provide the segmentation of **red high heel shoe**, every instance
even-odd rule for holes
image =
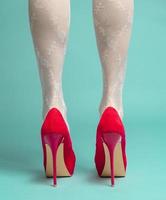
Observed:
[[[60,111],[56,108],[51,108],[48,112],[43,122],[41,129],[41,136],[43,151],[43,161],[45,172],[47,177],[53,177],[53,185],[55,186],[57,182],[56,181],[56,177],[59,176],[72,176],[72,175],[74,171],[76,158],[72,147],[72,143],[69,132],[68,128],[62,115]]]
[[[110,106],[108,106],[104,111],[101,116],[97,127],[96,139],[96,143],[95,162],[96,168],[99,176],[104,177],[111,177],[111,185],[114,186],[114,176],[121,177],[125,176],[126,174],[127,159],[126,154],[125,147],[126,149],[126,143],[125,130],[123,124],[119,115],[116,109]]]

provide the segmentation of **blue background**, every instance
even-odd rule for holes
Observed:
[[[33,47],[28,18],[28,0],[9,1],[0,0],[0,96],[0,199],[44,199],[88,199],[124,199],[153,199],[164,200],[166,196],[166,155],[166,65],[166,0],[135,0],[135,9],[133,31],[129,51],[126,78],[124,89],[124,120],[127,136],[127,147],[128,163],[127,174],[125,178],[116,179],[115,189],[110,187],[110,179],[100,179],[97,175],[94,163],[95,140],[96,128],[98,121],[98,108],[102,92],[102,80],[101,69],[94,34],[92,15],[92,2],[88,0],[80,1],[71,0],[71,25],[67,53],[64,66],[63,81],[64,95],[68,110],[68,119],[77,160],[74,176],[70,178],[58,178],[58,188],[51,187],[52,179],[46,179],[44,173],[42,162],[42,155],[40,139],[40,135],[42,100],[37,65]]]

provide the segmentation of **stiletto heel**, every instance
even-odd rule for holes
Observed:
[[[103,140],[107,146],[107,147],[109,151],[110,163],[110,167],[111,181],[111,185],[114,186],[114,154],[116,145],[121,141],[121,136],[119,134],[115,133],[104,133],[103,136]]]
[[[75,154],[73,150],[72,143],[70,136],[69,130],[65,121],[61,113],[58,109],[54,107],[49,110],[45,118],[41,127],[41,137],[43,152],[43,163],[45,171],[47,177],[53,177],[53,184],[55,187],[57,182],[56,177],[64,177],[71,176],[74,172],[75,165],[76,159]]]
[[[53,186],[56,186],[56,175],[57,177],[56,170],[57,172],[56,166],[57,168],[56,164],[57,156],[56,157],[57,153],[57,150],[63,138],[63,136],[58,134],[48,134],[44,136],[44,145],[48,144],[51,150],[53,163],[52,169],[53,167]]]
[[[114,177],[122,177],[126,175],[127,160],[126,153],[126,141],[125,130],[121,119],[116,109],[110,106],[104,110],[104,111],[101,116],[97,127],[96,134],[96,148],[95,157],[94,159],[97,171],[99,176],[104,177],[111,177],[111,185],[114,186]]]

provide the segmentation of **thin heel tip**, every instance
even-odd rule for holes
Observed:
[[[111,181],[111,187],[114,187],[115,183],[114,181],[115,180]]]

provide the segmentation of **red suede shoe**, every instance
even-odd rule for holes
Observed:
[[[43,161],[45,172],[47,177],[53,177],[53,184],[55,187],[56,183],[56,177],[58,176],[62,177],[63,176],[72,176],[75,166],[76,158],[72,147],[72,143],[67,125],[61,113],[58,109],[54,107],[49,110],[45,118],[41,128],[41,136],[43,151]]]
[[[97,171],[99,176],[104,177],[111,177],[111,184],[113,187],[114,183],[114,176],[120,177],[124,177],[126,174],[127,159],[126,154],[125,147],[126,149],[126,142],[125,131],[124,126],[120,117],[116,109],[110,106],[104,110],[104,111],[101,116],[97,127],[96,136],[96,142],[95,163]]]

